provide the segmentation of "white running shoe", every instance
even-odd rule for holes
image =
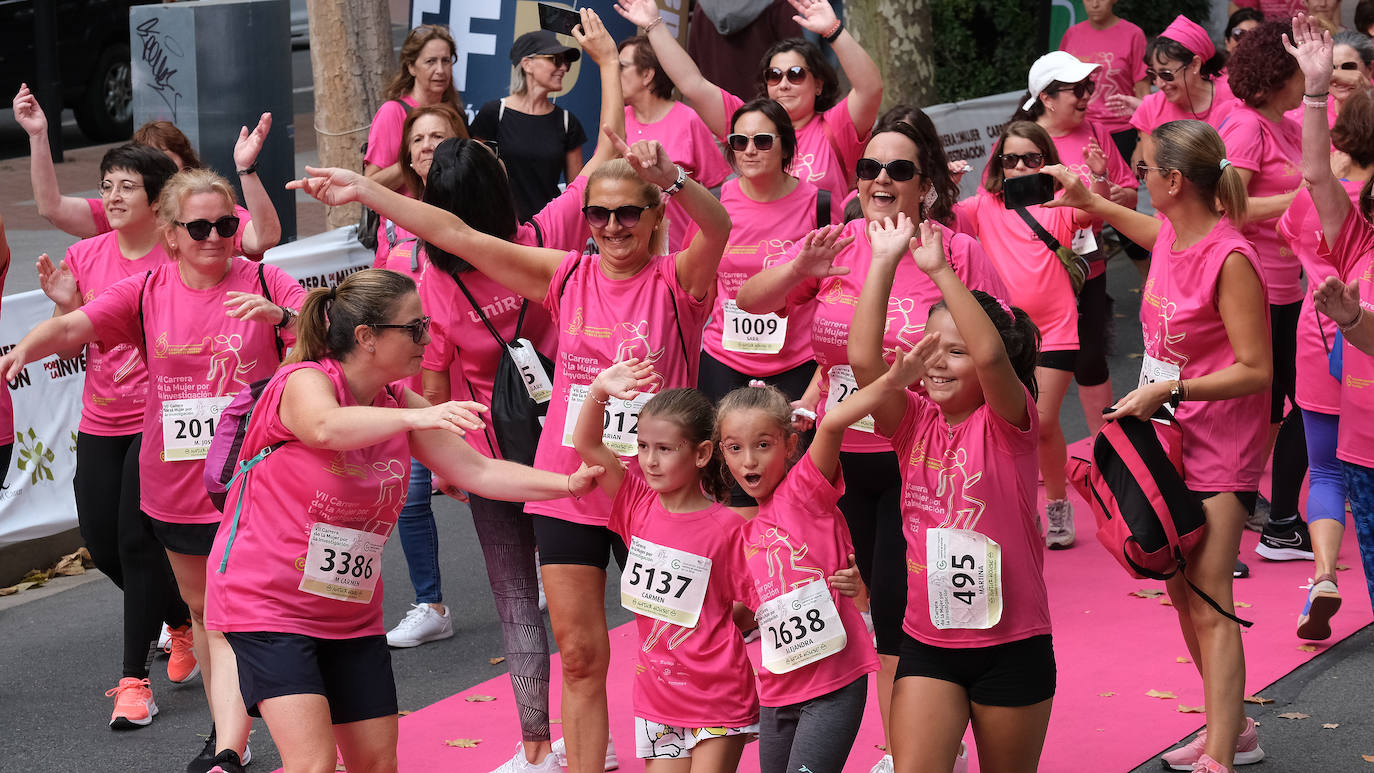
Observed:
[[[542,567],[539,563],[538,556],[538,551],[535,552],[535,564],[537,581],[538,597],[538,608],[542,611],[547,610],[547,602],[544,585],[542,577]]]
[[[1049,527],[1046,536],[1046,546],[1051,549],[1064,549],[1072,546],[1075,541],[1075,526],[1072,505],[1065,499],[1047,502],[1046,511]]]
[[[618,768],[618,757],[615,748],[613,738],[607,740],[608,741],[605,759],[605,770],[610,771]],[[560,767],[567,767],[566,748],[564,739],[560,738],[552,742],[553,754],[557,760]]]
[[[886,754],[871,768],[870,773],[894,773],[894,765],[892,756],[889,754]]]
[[[452,617],[447,608],[442,615],[427,603],[413,605],[407,614],[386,636],[388,645],[397,648],[405,648],[417,646],[424,643],[453,637]]]
[[[558,755],[552,752],[540,763],[531,763],[526,760],[523,744],[518,744],[513,757],[491,773],[558,773],[560,767],[559,764]]]

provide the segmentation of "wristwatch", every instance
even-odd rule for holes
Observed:
[[[285,306],[279,306],[282,313],[282,320],[278,323],[277,327],[282,328],[288,327],[292,323],[293,318],[297,316],[297,312]]]
[[[1181,380],[1174,380],[1171,385],[1170,394],[1168,402],[1171,408],[1177,408],[1182,400],[1184,392]]]
[[[684,169],[679,164],[677,167],[677,177],[674,183],[670,186],[662,190],[663,197],[670,197],[678,192],[684,187],[687,180],[687,175]]]

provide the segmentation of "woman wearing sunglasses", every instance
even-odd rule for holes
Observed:
[[[1357,92],[1369,89],[1374,73],[1371,69],[1374,64],[1374,40],[1362,33],[1351,30],[1343,30],[1333,34],[1333,67],[1327,113],[1329,126],[1333,127],[1347,99]],[[1342,177],[1350,158],[1333,146],[1333,170]],[[1299,107],[1287,112],[1286,117],[1301,125],[1304,109]]]
[[[396,771],[397,699],[382,622],[381,553],[398,517],[408,462],[414,456],[458,484],[487,496],[525,500],[582,495],[595,485],[592,471],[562,476],[484,457],[463,442],[465,433],[483,428],[481,404],[446,401],[434,406],[401,384],[419,372],[429,324],[412,279],[399,273],[372,269],[350,275],[335,289],[314,289],[304,301],[298,327],[299,339],[289,361],[264,387],[247,428],[245,449],[262,449],[231,487],[215,543],[208,581],[207,620],[226,638],[237,661],[244,705],[267,723],[286,770],[322,770],[333,766],[337,749],[350,770]]]
[[[1274,379],[1271,391],[1269,447],[1274,448],[1273,479],[1268,518],[1255,552],[1268,560],[1312,560],[1309,532],[1299,513],[1299,494],[1308,465],[1301,413],[1294,402],[1296,383],[1296,333],[1303,297],[1301,265],[1275,228],[1301,186],[1301,126],[1284,115],[1300,105],[1303,98],[1303,76],[1295,60],[1285,54],[1283,39],[1292,23],[1266,22],[1244,36],[1230,62],[1230,84],[1242,102],[1218,129],[1231,163],[1235,166],[1248,189],[1247,218],[1241,230],[1258,252],[1268,297]]]
[[[213,425],[223,407],[244,387],[273,373],[280,361],[283,329],[290,326],[305,290],[281,269],[234,256],[234,239],[239,223],[234,211],[234,193],[227,181],[207,170],[187,170],[174,175],[161,190],[157,212],[171,261],[121,280],[78,309],[41,323],[0,361],[0,371],[9,373],[38,358],[97,340],[106,348],[126,344],[140,348],[149,376],[149,396],[142,417],[143,440],[139,458],[142,509],[152,520],[153,532],[164,546],[182,597],[190,609],[195,647],[215,723],[217,756],[200,771],[219,764],[229,773],[237,769],[247,741],[249,720],[238,700],[234,661],[221,635],[207,631],[203,624],[206,560],[221,514],[208,498],[201,473]],[[218,306],[224,314],[205,312]]]
[[[799,179],[830,191],[833,197],[842,201],[854,186],[850,170],[880,109],[883,88],[880,70],[862,47],[847,31],[826,0],[788,0],[798,12],[797,21],[805,29],[821,36],[831,47],[854,88],[840,99],[837,77],[817,46],[799,38],[780,40],[765,53],[761,64],[757,96],[777,100],[785,108],[797,134],[798,146],[790,171]],[[644,29],[662,66],[714,134],[723,141],[730,130],[730,116],[746,101],[708,81],[662,21],[655,0],[622,0],[615,9],[628,20]]]
[[[741,287],[735,301],[741,309],[755,316],[775,312],[790,319],[809,312],[812,353],[820,369],[820,415],[859,388],[849,364],[848,343],[850,322],[873,257],[867,226],[904,214],[916,221],[949,222],[957,192],[939,136],[902,121],[878,127],[855,167],[863,219],[814,231],[792,245],[782,260],[758,273]],[[885,730],[902,634],[901,625],[906,603],[906,560],[899,505],[901,486],[898,461],[889,442],[875,435],[871,418],[853,424],[845,434],[840,459],[847,490],[839,502],[856,547],[856,562],[871,595],[870,603],[880,662],[878,689]],[[884,340],[885,349],[910,348],[922,337],[928,310],[940,297],[939,290],[910,258],[897,263]],[[1004,298],[1007,290],[989,258],[974,239],[940,226],[951,263],[965,285]],[[873,770],[891,771],[891,759],[885,756]]]
[[[1110,199],[1133,210],[1137,202],[1137,182],[1107,128],[1087,118],[1094,81],[1088,73],[1098,68],[1061,51],[1047,54],[1034,63],[1030,72],[1028,97],[1012,119],[1034,121],[1050,135],[1060,159],[1090,187],[1105,182]],[[1112,326],[1111,305],[1106,286],[1106,259],[1099,247],[1101,228],[1099,224],[1086,233],[1074,234],[1077,242],[1081,237],[1089,270],[1078,299],[1078,324],[1079,351],[1074,371],[1082,407],[1090,432],[1095,432],[1102,424],[1102,410],[1114,401],[1106,357],[1107,335]],[[1148,251],[1140,250],[1140,259],[1148,258]]]
[[[1059,416],[1063,400],[1077,367],[1080,347],[1078,313],[1070,271],[1026,218],[1030,218],[1062,247],[1073,245],[1076,232],[1098,225],[1088,214],[1072,209],[1047,209],[1039,204],[1010,210],[1003,201],[1004,180],[1039,174],[1044,166],[1059,163],[1061,158],[1048,132],[1036,122],[1018,121],[1009,124],[993,148],[993,158],[979,192],[958,204],[962,223],[968,223],[969,233],[981,241],[1010,290],[1009,302],[1025,310],[1041,331],[1040,361],[1036,369],[1040,472],[1044,482],[1048,525],[1045,542],[1052,550],[1071,547],[1075,540],[1073,509],[1068,500],[1064,467],[1068,455]],[[1105,150],[1093,140],[1079,155],[1090,169],[1106,170]],[[1094,174],[1090,180],[1096,194],[1111,195],[1111,183],[1104,175]]]

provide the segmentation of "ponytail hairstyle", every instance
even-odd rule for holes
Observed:
[[[1038,399],[1038,387],[1035,374],[1042,338],[1039,329],[1024,310],[1013,306],[981,290],[971,290],[972,295],[992,321],[1000,336],[1010,362],[1018,378],[1028,389],[1033,399]],[[942,299],[931,306],[930,313],[948,308]]]
[[[639,194],[643,199],[642,204],[654,211],[658,219],[650,243],[650,255],[662,255],[667,253],[667,230],[668,226],[664,213],[662,190],[656,185],[643,180],[634,170],[625,158],[615,158],[601,164],[589,175],[583,197],[584,206],[588,206],[591,189],[602,179],[628,181],[639,189]]]
[[[296,329],[297,342],[284,363],[316,361],[326,358],[342,359],[358,346],[355,329],[359,325],[384,324],[400,300],[416,290],[415,282],[407,275],[384,269],[364,269],[348,276],[334,288],[316,288],[307,295],[300,311]]]
[[[1199,197],[1215,211],[1216,202],[1220,204],[1221,210],[1238,228],[1246,221],[1247,189],[1239,173],[1226,159],[1226,149],[1216,130],[1204,122],[1190,119],[1168,121],[1151,132],[1156,148],[1156,165],[1161,168],[1178,171],[1195,186]]]
[[[992,160],[989,164],[984,177],[983,186],[988,192],[1001,197],[1005,175],[1000,159],[1008,137],[1016,137],[1030,140],[1036,145],[1037,149],[1044,157],[1046,166],[1060,163],[1060,158],[1053,140],[1045,129],[1032,121],[1015,121],[1007,125],[998,139],[991,154]],[[1056,190],[1060,187],[1056,184]]]
[[[680,427],[687,440],[694,448],[703,442],[712,443],[716,429],[715,409],[710,400],[699,390],[692,388],[674,388],[655,394],[641,409],[640,418],[655,417],[674,422]],[[725,486],[720,456],[712,445],[711,454],[706,464],[699,471],[701,487],[705,495],[718,502],[728,501],[729,489]]]
[[[797,435],[792,425],[792,406],[786,395],[775,386],[752,380],[748,386],[736,388],[722,398],[716,407],[716,425],[712,440],[717,452],[722,455],[721,478],[727,490],[734,486],[735,481],[728,465],[724,463],[720,427],[727,415],[735,412],[760,411],[773,422],[782,435],[784,448],[789,438]],[[789,467],[796,458],[788,458]]]

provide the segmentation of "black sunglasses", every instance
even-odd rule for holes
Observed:
[[[1077,99],[1081,99],[1094,93],[1096,87],[1094,82],[1090,80],[1085,80],[1074,84],[1061,86],[1050,91],[1053,95],[1068,91],[1071,91]]]
[[[1146,73],[1147,78],[1152,82],[1156,81],[1171,82],[1175,80],[1177,73],[1185,70],[1188,65],[1182,65],[1171,70],[1163,67],[1157,69],[1153,68],[1147,68]]]
[[[427,315],[417,320],[404,324],[379,323],[368,325],[375,329],[403,329],[409,331],[412,341],[417,344],[422,342],[429,329],[431,317]]]
[[[727,136],[727,140],[731,149],[736,152],[745,152],[751,140],[757,150],[762,152],[770,150],[773,146],[777,135],[772,133],[759,133],[752,135],[733,133]]]
[[[999,156],[1000,161],[1004,170],[1011,170],[1016,168],[1019,163],[1023,163],[1029,169],[1037,169],[1042,167],[1045,162],[1044,154],[1037,152],[1017,154],[1004,153]]]
[[[199,219],[187,222],[178,222],[177,225],[185,228],[189,236],[196,241],[203,241],[209,238],[212,227],[221,238],[230,238],[235,235],[239,226],[240,220],[237,216],[227,215],[212,222],[206,219]]]
[[[908,181],[917,175],[918,171],[914,162],[903,159],[897,159],[882,164],[874,158],[860,158],[856,163],[855,171],[858,178],[864,180],[875,180],[884,169],[893,181],[900,182]]]
[[[1333,70],[1344,70],[1353,71],[1359,69],[1359,63],[1354,61],[1346,61],[1348,62],[1343,62],[1338,65],[1333,65]]]
[[[766,68],[763,74],[768,85],[777,85],[785,76],[790,83],[795,85],[803,82],[808,74],[808,70],[802,66],[792,66],[785,70],[775,67]]]
[[[612,214],[620,226],[627,228],[633,228],[640,222],[643,212],[650,207],[644,206],[626,205],[613,209],[600,206],[590,205],[582,208],[586,220],[589,225],[596,228],[604,228],[609,224]]]

